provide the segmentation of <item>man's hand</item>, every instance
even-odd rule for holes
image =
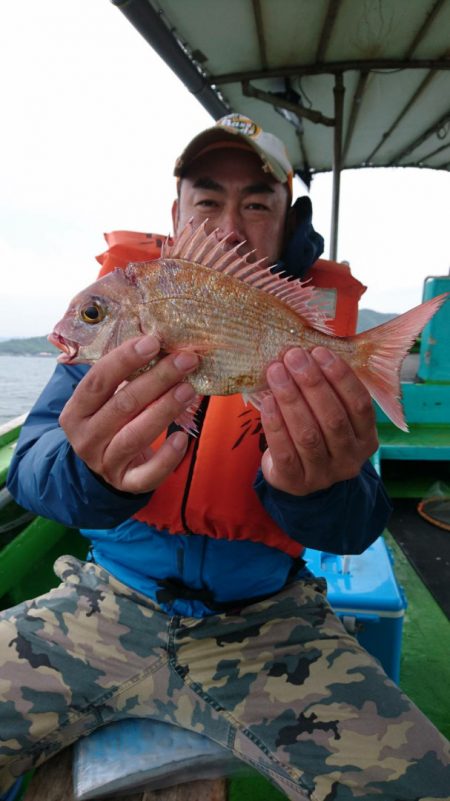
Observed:
[[[60,423],[77,455],[100,477],[118,490],[138,494],[153,490],[172,472],[182,459],[186,450],[188,438],[184,432],[177,432],[170,436],[157,451],[153,452],[149,445],[194,399],[195,393],[189,383],[183,383],[185,376],[198,366],[198,358],[188,351],[174,353],[161,359],[155,366],[130,382],[123,384],[127,377],[151,361],[159,352],[160,344],[156,337],[148,336],[141,339],[129,340],[99,360],[81,381],[60,415]]]
[[[294,495],[306,495],[328,487],[337,482],[355,477],[364,463],[378,446],[374,412],[369,393],[348,365],[332,351],[318,346],[311,354],[298,348],[289,349],[282,362],[273,363],[268,369],[267,376],[272,395],[265,398],[262,405],[262,420],[268,447],[262,458],[262,470],[267,481],[276,488]]]

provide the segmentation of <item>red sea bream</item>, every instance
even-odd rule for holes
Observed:
[[[195,230],[189,224],[170,248],[166,245],[160,258],[150,262],[132,263],[103,277],[77,295],[48,339],[65,353],[58,360],[67,364],[92,363],[127,339],[145,334],[155,334],[161,342],[161,354],[181,349],[193,350],[201,357],[200,366],[188,379],[199,395],[223,395],[242,393],[258,406],[262,392],[267,391],[266,372],[268,365],[294,346],[310,350],[319,345],[327,347],[339,355],[349,364],[390,419],[401,429],[407,430],[400,400],[400,365],[418,334],[448,296],[437,297],[374,329],[349,337],[337,337],[327,327],[324,315],[317,304],[314,288],[272,272],[265,262],[252,262],[252,254],[242,257],[218,240],[215,231],[207,236],[204,224]]]

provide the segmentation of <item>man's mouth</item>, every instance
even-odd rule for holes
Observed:
[[[63,352],[57,359],[57,363],[70,363],[76,358],[79,348],[79,344],[64,337],[56,332],[52,332],[47,338],[49,342]]]

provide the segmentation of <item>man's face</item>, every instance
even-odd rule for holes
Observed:
[[[208,219],[207,232],[220,229],[219,238],[227,236],[230,247],[242,243],[241,255],[256,249],[254,260],[266,257],[270,265],[280,257],[284,238],[288,205],[288,194],[287,187],[274,179],[262,170],[262,162],[256,154],[250,151],[228,148],[210,151],[193,162],[188,172],[181,182],[179,198],[174,203],[172,212],[173,216],[174,232],[178,232],[192,219],[195,227]]]

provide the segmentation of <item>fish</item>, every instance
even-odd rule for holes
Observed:
[[[331,330],[318,292],[311,284],[272,270],[265,259],[256,260],[254,251],[241,256],[242,243],[231,248],[226,239],[220,240],[217,231],[208,234],[206,221],[196,228],[189,222],[174,241],[167,240],[158,259],[144,262],[133,262],[104,276],[76,295],[48,338],[62,353],[58,361],[64,364],[93,363],[128,339],[147,334],[156,335],[161,343],[160,354],[142,369],[150,369],[160,357],[176,350],[188,350],[200,355],[199,367],[187,378],[199,397],[240,393],[259,410],[263,396],[269,391],[266,378],[267,367],[294,346],[308,351],[323,345],[344,359],[393,423],[402,430],[408,430],[401,403],[400,368],[407,353],[422,329],[450,294],[440,295],[379,326],[353,336],[339,337]],[[191,432],[195,432],[195,403],[182,419],[181,425]]]

